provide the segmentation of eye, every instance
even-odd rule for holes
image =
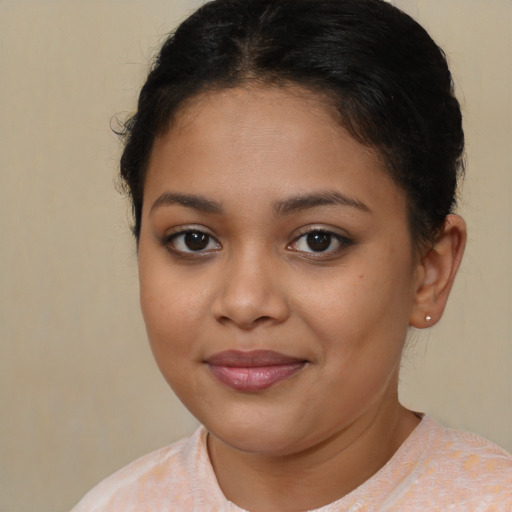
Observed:
[[[192,229],[173,234],[165,238],[164,245],[174,251],[181,253],[198,253],[212,251],[220,249],[220,244],[211,235],[199,230]]]
[[[320,230],[316,229],[305,233],[298,237],[289,246],[290,248],[299,252],[308,253],[333,253],[347,247],[352,244],[351,240],[338,234],[325,230]]]

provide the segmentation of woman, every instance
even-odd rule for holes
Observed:
[[[405,409],[398,401],[398,370],[409,327],[426,328],[440,320],[462,257],[466,236],[465,222],[453,213],[463,148],[461,116],[444,55],[418,23],[382,0],[218,0],[208,3],[185,21],[164,45],[140,95],[137,114],[128,122],[121,171],[132,199],[138,252],[142,310],[154,356],[167,382],[203,426],[191,437],[140,459],[103,482],[78,505],[76,510],[240,510],[263,511],[343,510],[511,510],[512,458],[501,449],[475,436],[445,429],[427,416]]]

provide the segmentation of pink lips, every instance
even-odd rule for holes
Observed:
[[[260,391],[290,377],[300,371],[305,365],[307,361],[283,355],[277,352],[266,350],[258,350],[247,352],[229,350],[214,355],[206,360],[212,374],[220,381],[235,390],[249,392]]]

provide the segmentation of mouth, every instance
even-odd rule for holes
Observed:
[[[254,392],[263,390],[291,377],[303,369],[308,362],[273,351],[267,350],[258,350],[246,352],[233,350],[216,353],[205,361],[214,377],[227,386],[237,391],[244,392]]]

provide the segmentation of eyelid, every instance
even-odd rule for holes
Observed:
[[[194,224],[192,225],[185,225],[177,226],[167,231],[161,238],[161,244],[174,254],[183,257],[199,257],[209,255],[213,252],[217,251],[223,247],[216,237],[212,234],[210,230],[204,226]],[[175,247],[172,247],[171,242],[180,236],[191,232],[200,233],[207,236],[216,243],[217,247],[214,249],[205,249],[196,251],[190,250],[191,251],[181,250]]]
[[[329,234],[348,240],[353,240],[353,237],[346,231],[340,228],[329,225],[321,224],[311,224],[300,228],[295,231],[292,236],[293,240],[295,240],[300,237],[307,234],[317,232],[321,232]]]
[[[210,229],[203,225],[197,224],[185,224],[183,225],[179,225],[166,230],[162,238],[167,239],[178,234],[190,232],[200,232],[206,234],[211,237],[216,238],[212,233]]]
[[[327,225],[309,225],[299,229],[292,235],[293,239],[286,247],[286,249],[311,258],[318,259],[326,259],[334,256],[343,251],[355,243],[353,239],[346,231]],[[208,228],[202,225],[194,224],[189,225],[182,225],[174,227],[167,231],[160,239],[161,244],[175,255],[185,258],[192,257],[205,257],[223,248],[217,237]],[[197,232],[207,235],[216,245],[214,249],[188,250],[181,250],[172,246],[172,241],[181,235],[185,235],[191,232]],[[329,248],[324,251],[309,251],[299,250],[293,247],[301,238],[310,234],[319,232],[327,234],[333,237],[337,242],[337,247]]]
[[[300,229],[293,235],[293,240],[288,244],[287,248],[303,255],[307,253],[307,257],[318,259],[325,258],[332,256],[346,249],[355,243],[352,237],[348,233],[332,226],[320,225],[310,225]],[[291,248],[292,244],[296,243],[303,237],[316,232],[324,233],[330,235],[338,241],[339,246],[333,249],[328,249],[325,251],[301,251]]]

